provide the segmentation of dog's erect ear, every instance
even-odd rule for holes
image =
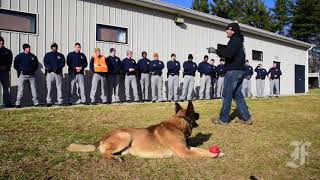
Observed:
[[[175,112],[177,113],[182,109],[183,109],[179,103],[175,103]]]
[[[187,114],[194,112],[194,107],[192,101],[189,101],[187,109]]]

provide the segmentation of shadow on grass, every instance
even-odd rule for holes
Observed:
[[[232,109],[232,113],[230,115],[230,121],[233,121],[237,116],[240,120],[241,118],[241,117],[237,110],[238,109]]]
[[[188,138],[187,141],[187,145],[192,147],[196,147],[201,145],[205,142],[209,140],[212,135],[212,133],[204,134],[200,132],[201,133],[197,133],[196,136]]]

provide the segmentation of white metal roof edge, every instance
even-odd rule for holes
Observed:
[[[163,11],[179,15],[185,17],[187,17],[218,25],[225,26],[233,21],[231,20],[212,15],[193,10],[191,9],[185,8],[168,3],[162,2],[158,0],[117,0],[119,1],[154,9]],[[305,42],[288,37],[274,33],[247,25],[239,23],[241,28],[241,31],[249,33],[268,38],[283,42],[302,47],[307,49],[315,45]]]

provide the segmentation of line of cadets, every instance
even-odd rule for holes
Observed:
[[[120,103],[119,86],[122,74],[126,77],[124,78],[126,102],[131,102],[131,98],[135,102],[164,102],[162,95],[162,87],[163,81],[162,72],[165,67],[164,63],[158,59],[158,54],[154,52],[153,56],[154,60],[148,60],[146,52],[142,52],[142,58],[137,63],[133,58],[132,50],[127,52],[127,57],[121,61],[116,55],[116,50],[111,48],[109,57],[103,56],[99,48],[95,48],[94,53],[89,64],[90,69],[93,74],[90,98],[92,106],[96,104],[96,94],[99,82],[101,85],[101,97],[102,103],[107,104],[113,102]],[[224,75],[224,60],[220,58],[220,64],[214,67],[214,60],[209,60],[208,55],[204,56],[204,60],[198,66],[193,60],[192,54],[188,54],[188,60],[183,63],[183,81],[182,94],[180,98],[178,94],[179,82],[179,76],[181,68],[180,62],[176,60],[176,54],[171,54],[171,60],[167,62],[168,92],[168,101],[177,101],[192,100],[192,93],[194,89],[194,78],[197,70],[200,74],[200,86],[199,99],[221,98],[222,94]],[[54,42],[51,46],[51,52],[46,53],[44,60],[44,64],[46,73],[47,91],[47,106],[52,106],[53,103],[51,95],[52,91],[52,84],[55,83],[57,91],[57,99],[58,105],[69,105],[79,103],[88,105],[85,94],[84,71],[88,65],[86,56],[81,51],[81,45],[76,43],[73,51],[68,54],[66,62],[68,67],[69,80],[70,86],[67,103],[65,104],[62,93],[62,83],[63,77],[62,72],[65,65],[65,59],[64,55],[58,52],[58,45]],[[24,91],[24,83],[29,80],[34,105],[39,107],[39,102],[37,97],[35,73],[38,68],[38,60],[36,56],[31,53],[29,44],[23,44],[23,52],[17,55],[14,60],[14,67],[18,74],[18,88],[16,104],[16,108],[21,108],[21,101]],[[11,107],[9,73],[12,61],[12,54],[10,50],[4,47],[4,40],[0,36],[0,51],[1,55],[0,68],[1,81],[4,91],[4,101],[6,107]],[[262,98],[264,87],[264,80],[268,74],[271,74],[271,86],[277,88],[277,95],[279,94],[277,82],[272,82],[279,80],[282,71],[275,67],[271,68],[268,73],[260,63],[255,70],[257,82],[257,96]],[[250,79],[253,74],[253,70],[247,61],[246,75],[243,82],[243,94],[247,97],[251,97],[250,88]],[[138,95],[137,77],[139,77],[141,88],[141,101]],[[80,99],[76,99],[76,85],[78,84],[80,91]],[[152,98],[149,97],[149,87],[151,81]],[[130,86],[132,90],[133,97],[131,97]]]

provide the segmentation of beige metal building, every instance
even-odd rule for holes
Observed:
[[[124,58],[127,50],[133,50],[135,59],[139,59],[142,51],[147,51],[150,57],[153,52],[158,52],[162,61],[170,60],[170,53],[176,53],[178,60],[182,62],[186,60],[189,53],[193,54],[198,64],[207,52],[206,48],[227,44],[228,40],[224,31],[226,24],[230,23],[230,20],[225,19],[154,0],[0,0],[0,34],[4,37],[6,46],[11,49],[15,56],[22,51],[22,44],[27,42],[31,45],[33,53],[37,55],[40,62],[42,63],[44,55],[49,50],[52,42],[58,43],[60,51],[65,55],[72,50],[75,42],[81,42],[84,54],[90,57],[95,47],[100,47],[106,55],[110,47],[115,47],[119,57]],[[245,46],[247,58],[254,68],[260,62],[268,69],[274,61],[279,62],[283,73],[281,80],[281,94],[293,94],[297,92],[308,92],[307,72],[308,66],[307,51],[312,45],[245,25],[240,25],[245,36]],[[43,65],[38,71],[38,91],[43,102],[46,92]],[[15,93],[17,81],[16,72],[12,68],[12,88]],[[252,80],[252,92],[255,96],[255,80]],[[265,94],[269,94],[269,84],[267,80]],[[181,17],[184,22],[176,23],[176,17]],[[218,59],[217,55],[210,54],[210,58]],[[199,75],[197,75],[196,86],[199,86]],[[88,82],[85,89],[90,89],[90,83]],[[163,90],[166,96],[166,85]],[[28,102],[31,97],[26,97]],[[67,73],[67,67],[63,70]]]

